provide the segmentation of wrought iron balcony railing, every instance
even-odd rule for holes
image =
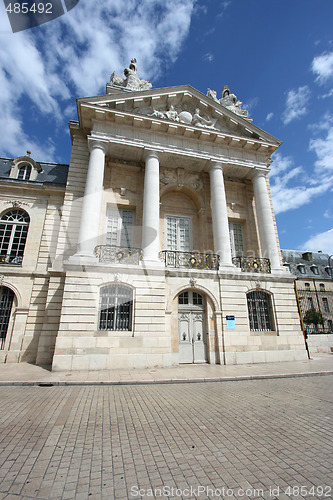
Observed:
[[[235,266],[240,268],[244,272],[268,273],[271,273],[271,269],[270,260],[266,258],[240,257],[232,257],[232,261]]]
[[[131,248],[116,246],[100,245],[95,248],[94,252],[99,261],[103,263],[115,263],[134,264],[138,264],[143,257],[143,253],[142,249],[138,248]]]
[[[194,269],[213,270],[219,270],[219,256],[215,254],[211,253],[187,252],[175,251],[169,250],[165,250],[159,253],[160,258],[165,264],[166,267],[184,268]]]

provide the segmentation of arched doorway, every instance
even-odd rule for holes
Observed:
[[[207,362],[207,335],[205,329],[205,303],[204,298],[200,293],[189,290],[183,292],[178,295],[178,321],[179,343],[179,363],[203,363]]]
[[[5,346],[5,344],[12,308],[15,295],[13,291],[9,287],[2,286],[0,289],[0,349],[3,350]]]

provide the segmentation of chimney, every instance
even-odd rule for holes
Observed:
[[[313,259],[313,257],[312,252],[306,252],[302,254],[302,259],[308,261],[312,261]]]

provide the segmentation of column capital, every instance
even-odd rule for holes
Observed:
[[[217,170],[221,170],[223,173],[223,167],[224,167],[223,163],[215,160],[210,160],[209,167],[209,171]]]
[[[260,177],[267,177],[269,170],[266,169],[261,167],[255,167],[253,177],[257,178]]]
[[[159,152],[155,150],[148,149],[144,149],[144,159],[146,160],[151,158],[155,158],[155,159],[159,160]]]
[[[88,141],[88,147],[90,152],[94,149],[96,148],[101,149],[105,154],[107,151],[109,142],[107,140],[96,138],[90,136],[89,135],[87,139]]]

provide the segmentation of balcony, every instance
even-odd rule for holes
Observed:
[[[186,252],[167,250],[163,250],[159,255],[160,259],[165,263],[165,267],[182,268],[192,269],[211,270],[219,270],[219,256],[215,254],[209,253],[190,252]]]
[[[271,269],[270,260],[266,258],[240,257],[233,257],[232,260],[233,264],[237,267],[242,269],[240,270],[244,272],[267,273],[271,273]]]
[[[120,263],[125,264],[131,264],[138,265],[143,257],[143,253],[142,249],[138,248],[131,248],[115,246],[104,245],[100,245],[95,248],[94,252],[100,263],[109,263],[116,264]]]

